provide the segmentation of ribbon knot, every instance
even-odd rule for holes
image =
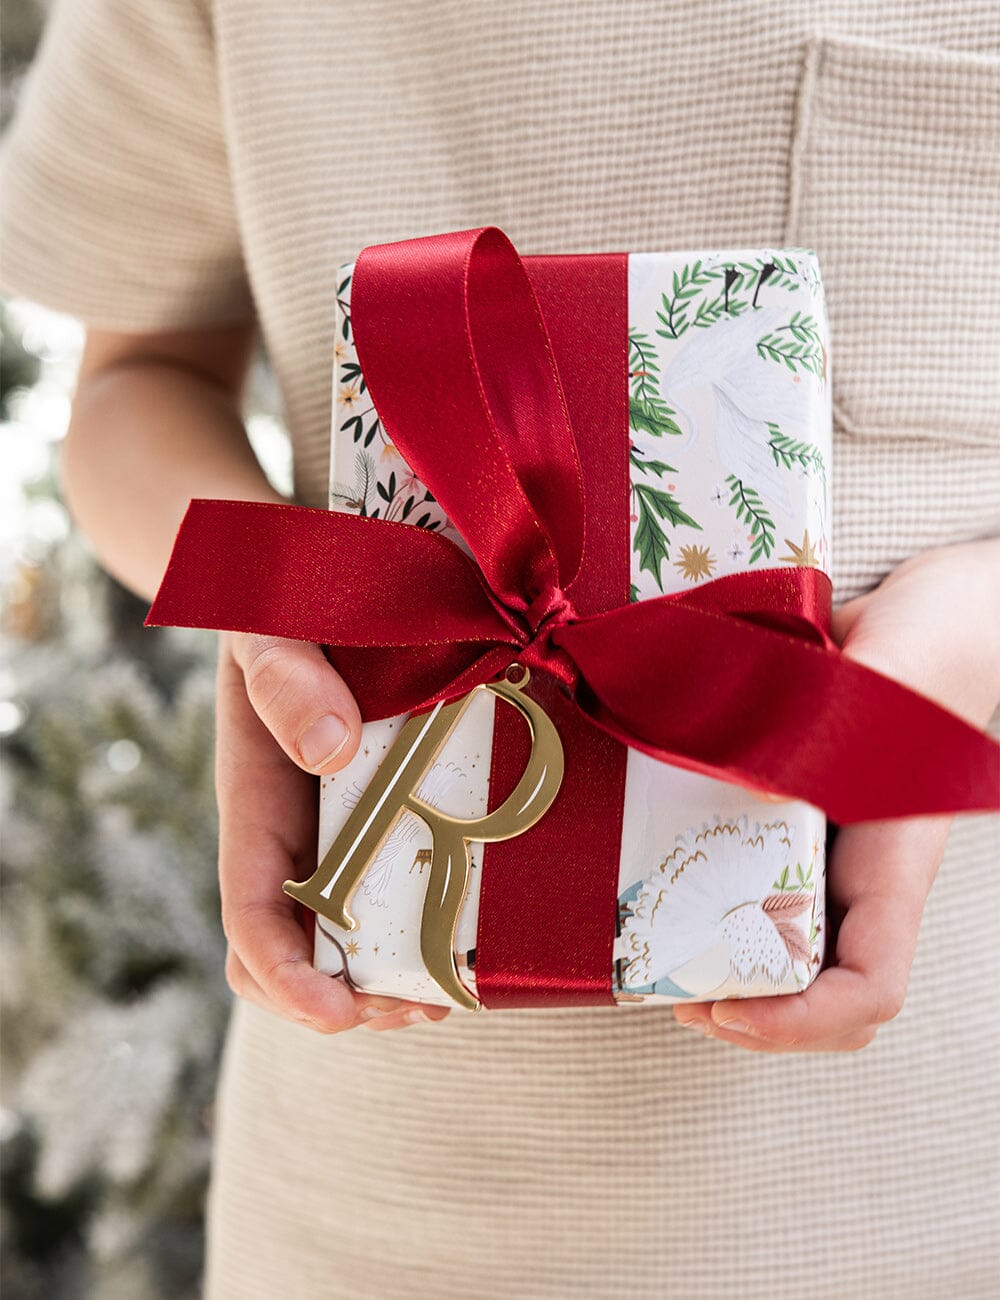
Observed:
[[[536,637],[546,628],[550,632],[556,627],[579,620],[579,616],[571,600],[561,587],[555,586],[537,596],[528,607],[525,616]]]
[[[580,621],[580,617],[568,594],[558,584],[539,595],[529,606],[524,616],[533,633],[519,657],[520,661],[533,668],[538,668],[556,678],[573,693],[580,676],[579,669],[570,655],[553,641],[553,634],[560,628]]]

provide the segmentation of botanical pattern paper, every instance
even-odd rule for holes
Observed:
[[[814,566],[829,572],[829,491],[831,423],[829,336],[818,264],[811,250],[789,248],[630,255],[629,262],[629,353],[631,598],[648,599],[742,570],[788,565]],[[825,823],[822,813],[800,802],[777,802],[628,751],[613,983],[619,1001],[707,999],[793,992],[808,985],[823,961]],[[419,919],[431,836],[422,822],[405,813],[382,847],[351,904],[360,926],[348,936],[318,917],[315,964],[372,991],[444,1003],[446,997],[423,969],[419,953]],[[351,339],[349,265],[338,283],[330,507],[441,531],[468,550],[435,500],[388,439],[367,392]],[[459,817],[481,814],[487,806],[493,706],[485,697],[474,702],[425,779],[420,796]],[[403,718],[364,724],[360,752],[344,771],[323,780],[319,848],[324,853],[381,761]],[[481,845],[474,845],[472,883],[458,924],[459,968],[473,991]],[[558,925],[558,899],[552,899],[549,924]]]

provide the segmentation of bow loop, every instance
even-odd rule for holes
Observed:
[[[351,295],[355,341],[366,384],[387,433],[418,477],[432,489],[448,517],[468,544],[492,591],[510,608],[523,613],[530,603],[529,591],[569,585],[579,570],[583,552],[585,507],[583,477],[563,389],[540,308],[523,263],[507,237],[494,227],[367,247],[356,260]]]

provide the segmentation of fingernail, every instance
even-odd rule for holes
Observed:
[[[392,1014],[392,1012],[384,1010],[378,1007],[369,1005],[362,1009],[358,1018],[362,1021],[370,1021],[384,1015]]]
[[[701,1018],[694,1018],[687,1020],[680,1019],[675,1017],[680,1025],[697,1031],[707,1036],[711,1034],[713,1027],[711,1023]]]
[[[737,1019],[732,1019],[718,1022],[718,1027],[729,1032],[754,1035],[756,1031],[747,1023]]]
[[[349,729],[342,719],[334,715],[328,715],[323,717],[304,732],[299,742],[299,751],[305,765],[310,768],[317,769],[332,761],[348,741]]]
[[[405,1024],[410,1025],[424,1022],[431,1023],[431,1019],[423,1010],[417,1009],[413,1009],[405,1013],[403,1019]]]

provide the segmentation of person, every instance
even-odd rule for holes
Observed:
[[[999,239],[1000,15],[988,1],[775,0],[759,5],[582,0],[276,5],[259,0],[58,0],[2,153],[3,289],[77,316],[88,327],[62,463],[66,500],[104,565],[134,591],[152,597],[189,497],[277,499],[249,449],[241,417],[243,382],[259,331],[276,368],[294,452],[296,500],[325,505],[336,268],[370,243],[486,224],[501,225],[523,253],[801,244],[818,251],[831,313],[834,398],[834,582],[844,649],[985,725],[1000,699]],[[829,871],[830,900],[840,921],[831,967],[797,997],[687,1006],[493,1012],[477,1018],[357,995],[316,973],[279,883],[314,855],[316,773],[337,771],[355,749],[360,716],[318,647],[221,634],[217,715],[222,913],[235,1001],[220,1084],[205,1289],[211,1300],[293,1297],[675,1297],[994,1296],[997,1287],[1000,1030],[992,995],[1000,980],[998,819],[969,817],[940,818],[856,825],[839,833]]]

